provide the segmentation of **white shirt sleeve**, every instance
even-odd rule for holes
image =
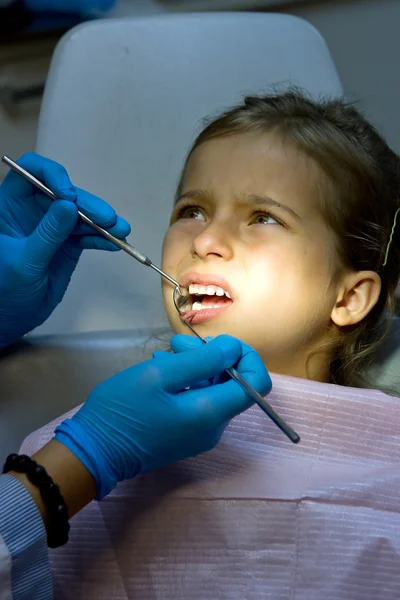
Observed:
[[[43,521],[38,508],[31,495],[19,480],[9,475],[0,475],[0,600],[51,600],[53,596],[51,574],[47,546],[47,537]]]

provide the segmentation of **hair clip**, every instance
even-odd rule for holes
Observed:
[[[397,217],[400,211],[400,206],[395,213],[394,221],[391,232],[388,244],[386,250],[385,257],[382,267],[386,266],[387,261],[389,253],[390,248],[392,241],[396,225]]]

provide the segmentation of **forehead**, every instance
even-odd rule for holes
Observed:
[[[298,208],[301,204],[304,210],[316,208],[321,173],[315,162],[290,143],[285,142],[276,133],[245,133],[210,140],[199,146],[192,154],[188,162],[183,182],[183,191],[191,189],[205,189],[216,194],[221,191],[231,192],[233,196],[241,193],[266,194],[279,201],[279,199],[294,202]]]

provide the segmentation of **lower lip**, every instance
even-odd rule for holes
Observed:
[[[217,318],[234,304],[232,303],[220,308],[213,308],[205,309],[194,311],[189,311],[181,315],[181,319],[187,319],[191,325],[199,324]]]

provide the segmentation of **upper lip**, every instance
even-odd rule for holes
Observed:
[[[223,278],[215,274],[207,273],[190,272],[183,275],[179,282],[180,286],[187,289],[189,288],[190,284],[198,284],[203,286],[212,285],[222,288],[224,291],[228,292],[232,300],[234,300],[235,295],[229,283]]]

